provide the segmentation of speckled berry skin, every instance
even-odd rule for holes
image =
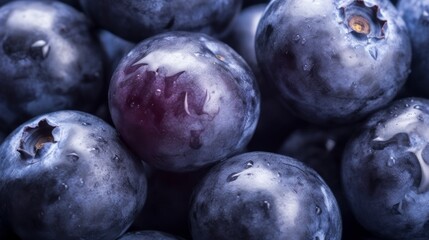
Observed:
[[[193,240],[204,239],[273,239],[291,240],[302,239],[326,239],[337,240],[341,239],[342,226],[340,213],[336,200],[329,188],[316,172],[303,164],[292,158],[282,155],[264,152],[248,152],[231,158],[213,167],[195,190],[191,205],[190,222]]]
[[[125,232],[142,208],[146,198],[147,186],[146,177],[142,162],[132,155],[119,138],[115,129],[101,120],[89,114],[76,111],[60,111],[39,116],[23,124],[8,136],[0,148],[0,219],[23,240],[75,239],[114,240]]]
[[[278,87],[280,97],[298,116],[310,122],[323,125],[354,122],[389,103],[396,95],[405,82],[410,70],[411,54],[411,47],[406,25],[390,1],[365,0],[272,0],[259,24],[256,36],[256,54],[259,65],[264,75]]]
[[[214,36],[222,36],[226,31],[230,23],[237,14],[241,8],[242,0],[177,0],[173,1],[159,0],[79,0],[84,11],[99,25],[103,28],[112,32],[121,37],[130,41],[138,42],[148,37],[161,33],[171,31],[183,31],[200,32]]]
[[[61,110],[79,110],[93,113],[101,101],[102,91],[105,87],[103,74],[104,70],[102,51],[93,32],[92,24],[83,14],[67,4],[55,1],[48,2],[36,1],[14,1],[2,6],[0,10],[0,109],[0,129],[8,134],[19,125],[31,118],[44,113]]]
[[[160,169],[177,172],[194,170],[236,154],[244,149],[254,132],[259,116],[260,95],[254,75],[243,59],[227,45],[204,34],[185,32],[171,32],[152,37],[139,44],[121,61],[112,78],[109,90],[109,106],[114,124],[125,141],[143,160]]]
[[[349,142],[344,152],[342,167],[342,180],[344,191],[356,218],[365,228],[384,239],[429,239],[429,208],[428,204],[429,198],[429,151],[429,100],[418,98],[405,98],[394,102],[387,108],[382,110],[371,116],[363,126]]]

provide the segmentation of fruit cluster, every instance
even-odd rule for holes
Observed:
[[[429,0],[182,0],[170,1],[148,0],[16,0],[0,0],[0,157],[0,239],[22,240],[49,239],[129,240],[152,239],[288,239],[292,240],[353,239],[429,239],[429,80],[426,70],[429,60],[426,52],[429,42]]]

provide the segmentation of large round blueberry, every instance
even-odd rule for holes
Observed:
[[[101,50],[95,36],[93,36],[90,23],[84,15],[68,5],[54,1],[50,2],[30,1],[14,1],[3,6],[0,10],[0,107],[1,113],[0,118],[0,129],[8,133],[25,121],[32,117],[45,113],[58,110],[71,109],[86,111],[94,111],[100,100],[101,92],[103,88],[103,62]]]
[[[144,160],[158,168],[170,171],[186,171],[193,170],[226,158],[242,151],[253,135],[259,115],[260,96],[254,75],[243,59],[227,45],[204,34],[184,32],[170,32],[149,38],[138,45],[121,61],[112,78],[109,91],[109,105],[114,124],[127,144]]]
[[[220,163],[212,168],[195,191],[191,206],[190,223],[193,239],[248,239],[280,239],[284,240],[309,239],[341,239],[341,233],[342,229],[340,213],[336,200],[329,188],[316,172],[293,158],[266,152],[252,152],[238,155]]]
[[[114,129],[100,119],[86,113],[75,111],[60,111],[39,116],[23,124],[10,134],[0,148],[0,219],[22,239],[102,239],[108,240],[115,239],[125,232],[143,206],[146,198],[146,178],[142,163],[122,143]]]
[[[177,0],[173,1],[157,0],[80,0],[81,5],[85,12],[97,23],[102,27],[125,39],[137,42],[159,33],[178,30],[184,31],[201,32],[211,35],[220,36],[225,33],[229,24],[241,8],[242,0]]]
[[[264,75],[277,86],[280,96],[291,109],[305,120],[318,124],[328,124],[334,122],[345,123],[355,121],[384,106],[393,99],[403,85],[409,73],[411,57],[411,47],[406,25],[390,1],[375,0],[272,0],[259,23],[256,38],[256,54],[260,68]]]
[[[387,108],[378,112],[369,119],[356,136],[352,138],[344,152],[342,167],[342,180],[346,196],[357,219],[365,228],[382,237],[390,239],[429,239],[429,233],[429,175],[429,99],[407,98],[395,102]]]

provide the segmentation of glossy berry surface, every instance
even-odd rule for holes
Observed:
[[[109,105],[114,124],[127,144],[145,161],[158,168],[170,171],[187,171],[194,170],[223,159],[242,151],[253,135],[259,115],[260,96],[254,75],[244,60],[227,45],[204,34],[184,32],[170,32],[147,39],[134,48],[121,62],[115,72],[109,88]]]
[[[417,98],[406,98],[394,102],[387,108],[382,110],[371,116],[368,120],[350,141],[344,152],[342,167],[342,181],[345,194],[356,217],[363,226],[375,234],[388,239],[429,239],[429,208],[427,204],[429,197],[429,170],[428,163],[429,157],[428,153],[429,139],[429,100]]]
[[[127,40],[138,42],[148,37],[161,33],[171,31],[183,31],[200,32],[215,36],[221,36],[226,31],[229,24],[239,11],[243,0],[180,0],[170,1],[148,0],[81,0],[80,2],[83,9],[98,25]]]
[[[213,167],[195,190],[190,213],[190,222],[193,239],[290,239],[341,239],[342,224],[338,205],[330,189],[316,172],[295,159],[281,155],[264,152],[248,152],[231,158]]]
[[[119,138],[115,130],[109,125],[92,115],[76,111],[60,111],[39,116],[26,122],[9,135],[0,148],[0,211],[0,219],[23,240],[47,239],[115,239],[125,232],[143,206],[146,198],[146,179],[142,162],[132,155]]]
[[[4,4],[0,9],[0,109],[2,113],[0,117],[0,129],[8,133],[25,121],[40,114],[58,110],[71,109],[80,110],[88,112],[94,111],[100,100],[101,92],[103,88],[103,60],[100,48],[92,31],[91,24],[84,15],[68,5],[58,2],[20,1]]]
[[[289,108],[306,121],[318,124],[343,123],[353,122],[384,106],[393,99],[404,84],[410,70],[411,47],[406,26],[394,7],[389,1],[367,0],[304,0],[275,0],[270,2],[259,24],[256,36],[256,54],[260,68],[264,75],[277,86],[280,96]]]

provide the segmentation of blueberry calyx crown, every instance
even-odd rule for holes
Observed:
[[[37,126],[34,127],[30,126],[26,126],[23,131],[17,150],[21,155],[21,159],[32,159],[38,157],[42,153],[45,148],[47,144],[56,142],[52,133],[56,126],[49,124],[47,120],[44,119],[38,122]]]
[[[367,38],[384,39],[386,34],[387,24],[387,20],[384,19],[378,5],[373,5],[363,0],[355,0],[343,5],[339,8],[340,12],[340,16],[345,26],[352,34],[358,38],[366,39]]]

